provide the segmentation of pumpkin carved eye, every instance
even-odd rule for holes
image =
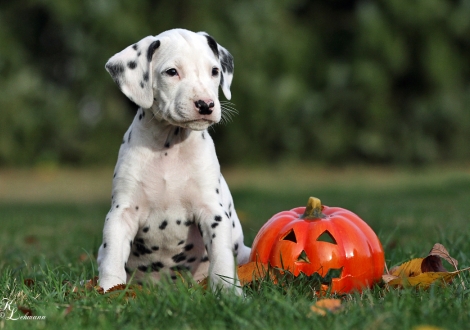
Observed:
[[[337,243],[333,236],[331,234],[328,230],[325,230],[317,239],[316,241],[328,242],[329,243],[337,245]]]
[[[297,241],[295,233],[293,229],[291,229],[285,236],[280,239],[282,240],[286,240],[291,241],[295,243],[297,243]]]

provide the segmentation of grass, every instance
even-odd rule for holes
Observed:
[[[73,285],[97,275],[96,252],[101,240],[101,233],[104,217],[109,207],[109,188],[112,170],[41,170],[33,171],[0,171],[0,298],[10,298],[17,306],[31,310],[33,315],[46,316],[46,321],[0,319],[0,329],[42,328],[51,329],[80,329],[85,328],[116,329],[152,328],[159,329],[312,329],[410,329],[422,325],[432,325],[445,329],[463,329],[470,323],[470,283],[468,274],[463,275],[465,289],[458,280],[446,287],[434,286],[425,291],[409,289],[388,291],[377,287],[362,293],[343,296],[343,311],[322,317],[309,311],[316,299],[307,280],[283,288],[267,281],[254,288],[245,288],[245,298],[208,292],[197,286],[189,287],[181,282],[151,287],[130,299],[83,290],[74,294],[64,280]],[[461,169],[398,170],[368,169],[328,170],[317,168],[284,167],[271,169],[229,169],[226,174],[244,230],[247,244],[251,244],[261,225],[277,212],[305,204],[310,195],[321,198],[325,205],[344,207],[357,213],[376,231],[384,246],[388,267],[414,257],[425,256],[435,242],[443,243],[462,268],[470,266],[470,233],[468,225],[470,210],[470,173]],[[24,279],[32,279],[34,284],[26,286]]]

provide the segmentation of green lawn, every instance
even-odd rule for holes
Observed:
[[[322,317],[310,312],[310,307],[317,299],[305,282],[285,289],[266,282],[255,290],[245,288],[246,298],[215,294],[196,287],[189,288],[181,283],[149,288],[150,292],[138,293],[136,298],[127,300],[86,291],[80,294],[71,293],[64,280],[76,284],[97,275],[96,252],[101,240],[102,223],[109,206],[102,186],[94,197],[89,192],[89,184],[106,185],[112,176],[107,174],[99,181],[91,174],[56,176],[69,178],[68,184],[62,185],[53,180],[25,180],[21,172],[6,174],[0,171],[0,298],[8,298],[18,306],[26,307],[39,316],[46,316],[46,321],[0,319],[0,328],[80,329],[84,328],[117,329],[149,328],[154,329],[312,329],[409,329],[421,325],[432,325],[447,329],[465,329],[470,323],[470,275],[463,274],[465,287],[458,281],[444,288],[436,286],[427,291],[374,289],[363,293],[345,296],[343,312]],[[246,243],[251,244],[261,225],[277,212],[305,204],[310,195],[319,197],[325,205],[344,207],[358,214],[376,231],[384,246],[388,267],[414,257],[425,256],[435,242],[443,243],[462,268],[470,266],[470,173],[462,170],[392,171],[363,169],[343,171],[309,171],[305,169],[261,171],[239,169],[227,171],[227,178],[245,231]],[[51,194],[45,199],[30,193],[35,189],[41,192],[44,186],[62,186],[75,193]],[[24,195],[15,188],[15,182],[21,182],[22,189],[30,188]],[[29,287],[23,284],[25,278],[35,280]],[[10,185],[12,193],[3,186],[6,182]],[[88,186],[83,190],[78,183]],[[86,192],[80,198],[80,189]],[[86,177],[92,178],[87,184]]]

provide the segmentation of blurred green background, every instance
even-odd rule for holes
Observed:
[[[232,101],[239,113],[229,125],[217,125],[212,131],[221,163],[228,165],[246,165],[303,161],[324,164],[370,164],[415,165],[470,161],[470,115],[470,0],[380,0],[376,1],[302,0],[255,1],[251,0],[158,0],[15,0],[0,2],[0,166],[30,166],[49,164],[73,166],[114,164],[121,139],[137,108],[121,94],[103,67],[107,59],[120,50],[148,35],[155,35],[165,30],[178,27],[208,32],[235,56],[235,73],[232,89]]]

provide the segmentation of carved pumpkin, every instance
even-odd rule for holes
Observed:
[[[331,282],[331,292],[345,293],[371,286],[380,280],[384,269],[384,254],[382,246],[378,238],[372,229],[354,213],[343,208],[323,206],[318,198],[310,197],[307,207],[300,207],[279,213],[274,216],[261,228],[254,241],[249,261],[254,261],[269,264],[274,267],[288,270],[296,276],[302,272],[307,275],[318,274],[325,278],[329,270],[339,270],[340,274],[338,278],[333,278]]]

